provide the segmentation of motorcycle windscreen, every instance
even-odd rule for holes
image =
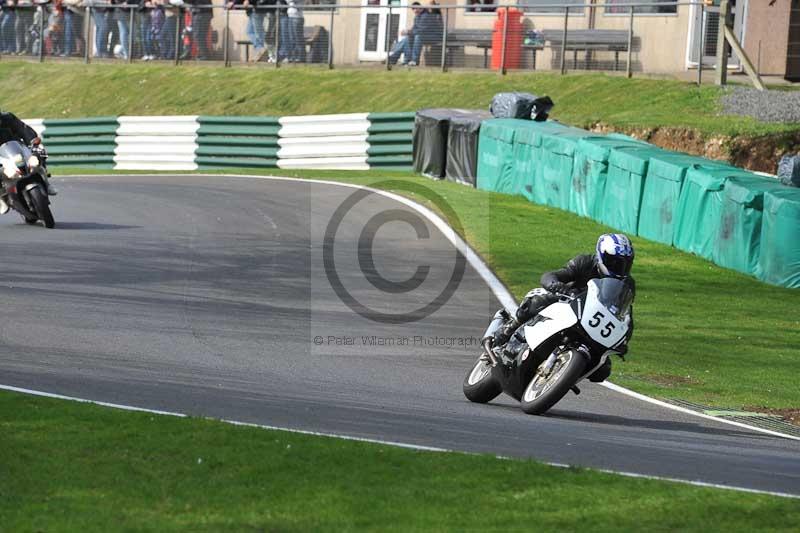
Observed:
[[[0,165],[7,163],[10,165],[17,167],[23,166],[28,160],[32,154],[31,154],[30,150],[17,141],[10,141],[0,145]]]
[[[590,337],[604,347],[609,348],[616,346],[625,336],[630,326],[630,317],[629,312],[633,297],[633,289],[629,282],[611,278],[589,280],[586,302],[581,319],[581,325]]]

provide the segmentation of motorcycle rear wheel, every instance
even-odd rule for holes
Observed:
[[[49,206],[49,202],[46,195],[40,186],[36,186],[29,191],[30,196],[35,212],[44,223],[46,228],[51,229],[55,227],[55,221]]]
[[[541,415],[562,399],[582,375],[586,368],[586,362],[583,356],[575,350],[569,349],[558,355],[555,363],[548,377],[541,376],[538,369],[524,391],[520,403],[521,408],[526,414]]]
[[[475,364],[467,373],[464,379],[463,386],[463,392],[466,398],[472,402],[477,403],[486,403],[497,397],[502,391],[501,384],[492,376],[491,369],[491,363],[482,357],[477,360]]]

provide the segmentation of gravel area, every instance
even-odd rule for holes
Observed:
[[[735,87],[727,90],[722,97],[723,114],[751,116],[762,122],[787,123],[800,122],[800,91],[760,91],[756,89],[744,87]]]

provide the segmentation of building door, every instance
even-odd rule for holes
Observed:
[[[406,0],[362,0],[362,4],[359,40],[359,61],[381,61],[387,58],[387,52],[394,44],[398,38],[400,30],[405,28],[405,24],[407,13]]]
[[[717,39],[721,30],[718,6],[707,6],[704,11],[699,5],[692,6],[694,12],[690,26],[691,35],[690,39],[689,62],[690,66],[698,66],[698,54],[702,45],[702,55],[704,67],[712,67],[716,66]],[[743,22],[746,17],[746,8],[747,0],[731,0],[731,7],[734,23],[734,33],[742,44],[744,33]],[[740,64],[739,59],[732,51],[729,60],[729,68],[738,68]],[[702,43],[700,43],[700,28],[702,28]]]

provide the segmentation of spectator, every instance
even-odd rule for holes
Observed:
[[[292,45],[290,24],[287,11],[288,0],[276,0],[278,15],[278,39],[277,62],[288,62],[290,53],[292,49]]]
[[[129,0],[111,0],[115,6],[114,15],[118,31],[119,48],[114,47],[115,56],[121,59],[129,59],[129,45],[130,17],[131,9],[134,4],[129,4]],[[118,49],[119,53],[116,53]]]
[[[162,41],[162,35],[166,18],[163,6],[158,3],[158,0],[152,0],[153,7],[150,13],[150,40],[154,57],[163,58],[167,57],[163,54]]]
[[[142,60],[147,61],[151,60],[155,58],[151,28],[151,15],[154,6],[152,0],[138,0],[138,29],[141,46]]]
[[[402,54],[404,60],[403,65],[416,66],[419,62],[423,45],[440,42],[443,30],[442,18],[437,7],[430,10],[423,9],[419,2],[413,2],[412,8],[415,18],[411,29],[402,31],[403,38],[397,42],[390,53],[388,60],[390,64],[395,64]]]
[[[277,4],[277,0],[261,0],[260,4],[265,10],[266,27],[265,34],[265,43],[268,56],[268,62],[274,63],[277,59],[276,32],[276,27],[277,13],[276,9]]]
[[[305,62],[304,18],[302,8],[304,0],[288,0],[289,7],[287,11],[289,22],[289,37],[290,35],[288,58],[290,62]]]
[[[33,22],[34,14],[34,7],[31,0],[18,0],[17,7],[15,30],[16,38],[16,50],[17,54],[23,54],[30,53],[31,43],[30,35],[28,30]]]
[[[209,58],[208,43],[209,31],[211,20],[213,16],[213,9],[211,6],[211,0],[187,0],[191,7],[192,32],[194,44],[196,45],[196,54],[195,58],[199,60],[205,60]],[[191,47],[184,52],[184,56],[188,57],[192,52]]]
[[[109,33],[110,30],[109,25],[111,13],[106,2],[102,2],[98,0],[87,0],[86,5],[91,6],[91,12],[94,25],[94,44],[95,48],[94,53],[95,57],[109,57],[108,49]]]
[[[78,51],[76,35],[79,39],[81,34],[81,29],[83,25],[83,15],[82,0],[63,0],[64,12],[64,44],[61,56],[69,56]]]
[[[0,12],[0,53],[11,54],[16,54],[16,37],[15,33],[16,21],[16,0],[4,0],[2,8],[2,12]]]
[[[52,55],[56,55],[61,53],[63,49],[64,18],[63,13],[64,9],[61,0],[56,0],[56,2],[49,7],[49,13],[46,26],[44,33],[44,39],[45,53]]]
[[[258,0],[234,0],[229,2],[226,7],[229,9],[234,9],[241,8],[245,9],[247,18],[246,33],[254,48],[254,53],[253,60],[257,62],[260,60],[266,51],[264,24],[265,11],[260,9],[260,4]]]
[[[177,25],[179,21],[179,8],[168,0],[158,0],[163,7],[164,19],[160,35],[161,58],[166,59],[171,59],[175,57],[176,52],[176,39]],[[178,5],[182,5],[181,1]]]

